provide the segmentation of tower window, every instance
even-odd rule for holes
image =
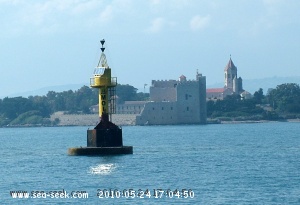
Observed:
[[[189,111],[189,107],[187,107],[186,110]]]

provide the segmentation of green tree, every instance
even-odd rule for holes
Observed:
[[[93,105],[97,104],[98,102],[98,92],[93,92],[93,89],[90,88],[86,86],[84,86],[79,89],[79,90],[74,93],[75,95],[77,111],[80,111],[87,114],[87,113],[91,113],[90,112],[89,108]]]
[[[288,84],[283,84],[279,85],[274,89],[271,91],[267,97],[270,104],[273,105],[274,109],[275,109],[281,112],[291,112],[300,113],[300,88],[298,84],[294,83],[286,83]]]
[[[75,91],[70,90],[61,92],[50,91],[44,96],[30,96],[27,98],[22,97],[8,98],[0,99],[0,125],[2,126],[10,124],[14,125],[35,124],[48,124],[52,123],[47,119],[53,112],[60,111],[65,111],[71,113],[90,113],[89,107],[98,103],[98,89],[94,89],[84,86],[79,89]],[[133,100],[144,100],[149,98],[149,93],[137,93],[137,89],[132,86],[127,84],[128,85],[117,85],[117,95],[120,103],[121,102]],[[52,122],[54,124],[59,122]]]
[[[42,117],[50,117],[50,115],[52,112],[49,102],[46,96],[29,96],[28,98],[29,100],[32,104],[32,109],[35,110],[39,111]]]
[[[41,116],[42,114],[38,111],[29,111],[21,114],[16,118],[9,123],[12,125],[17,125],[34,124],[43,124],[43,117]]]
[[[150,97],[149,93],[148,93],[139,92],[137,93],[136,94],[135,100],[138,101],[146,101],[150,99]]]
[[[6,97],[6,98],[3,99],[1,105],[1,111],[4,117],[12,120],[13,119],[17,117],[19,115],[29,110],[32,110],[32,104],[28,98],[19,97],[11,98]]]
[[[125,101],[130,101],[135,100],[137,91],[138,89],[130,85],[126,84],[127,85],[118,84],[116,87],[117,91],[118,101],[118,103],[123,103]]]
[[[208,101],[207,102],[207,116],[210,117],[211,117],[213,113],[215,110],[215,102],[211,100],[210,100]]]
[[[253,98],[257,104],[261,104],[263,99],[264,99],[263,90],[262,88],[258,88],[260,89],[254,93]]]
[[[252,116],[262,115],[263,111],[263,109],[259,107],[256,107],[256,103],[255,100],[251,99],[247,99],[241,100],[240,96],[238,95],[231,95],[233,96],[228,96],[224,99],[222,100],[212,101],[208,101],[207,104],[207,116],[212,118],[219,117],[243,117],[252,118]]]

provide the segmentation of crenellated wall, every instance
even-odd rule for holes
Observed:
[[[165,101],[172,101],[170,102],[176,101],[176,87],[178,83],[178,81],[174,80],[161,80],[163,81],[156,80],[152,80],[152,84],[150,88],[150,101],[156,101],[154,102]]]
[[[143,110],[140,115],[137,116],[136,121],[136,125],[167,124],[206,124],[206,77],[198,74],[196,80],[182,81],[168,80],[170,81],[152,81],[152,85],[150,89],[150,97],[152,101],[146,103]]]
[[[168,87],[175,87],[178,82],[177,80],[152,80],[152,85],[150,86],[155,87],[165,88]]]

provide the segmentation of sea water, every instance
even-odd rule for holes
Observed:
[[[0,128],[0,165],[1,169],[0,198],[0,204],[300,204],[300,123],[291,123],[278,122],[274,123],[234,124],[200,125],[158,126],[131,126],[123,127],[123,145],[133,146],[133,155],[107,156],[67,156],[68,147],[86,147],[86,131],[89,127],[50,127],[28,128]],[[13,195],[17,191],[30,194],[25,196]]]

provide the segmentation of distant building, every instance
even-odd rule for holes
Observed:
[[[94,105],[89,108],[91,113],[99,113],[99,105],[97,104],[98,105]]]
[[[242,99],[248,99],[252,98],[251,92],[250,94],[248,91],[243,91],[240,95]]]
[[[237,76],[237,68],[230,57],[229,61],[224,69],[224,87],[220,88],[210,88],[206,89],[206,77],[197,72],[195,80],[187,80],[186,76],[182,75],[176,80],[152,80],[152,83],[150,87],[150,101],[126,101],[122,104],[118,104],[116,108],[116,114],[136,114],[136,124],[141,125],[182,124],[205,124],[207,116],[206,105],[206,100],[223,100],[226,96],[235,94],[240,95],[242,99],[248,99],[252,97],[251,94],[243,89],[242,78]],[[97,112],[97,106],[90,107],[92,112]]]
[[[232,90],[223,88],[208,88],[206,91],[206,96],[207,100],[223,100],[224,96],[231,95],[233,94]]]
[[[206,90],[206,94],[207,100],[221,100],[225,98],[226,96],[236,94],[240,95],[240,94],[244,92],[242,78],[237,76],[237,68],[230,57],[229,61],[225,67],[224,70],[224,87],[222,88],[210,88]],[[248,91],[247,93],[247,98],[250,97]]]
[[[150,102],[146,103],[140,115],[136,116],[136,125],[142,125],[149,124],[147,125],[168,124],[205,124],[207,115],[206,112],[206,77],[201,75],[197,71],[196,80],[187,80],[185,76],[180,76],[179,80],[175,80],[161,81],[152,80],[152,84],[150,88]]]
[[[140,114],[143,109],[145,104],[148,101],[125,101],[125,102],[121,104],[117,104],[116,109],[116,114]],[[90,111],[93,113],[97,113],[99,112],[99,108],[98,104],[90,107]]]
[[[140,114],[143,109],[146,102],[147,101],[126,101],[122,104],[119,104],[117,105],[116,114]]]

